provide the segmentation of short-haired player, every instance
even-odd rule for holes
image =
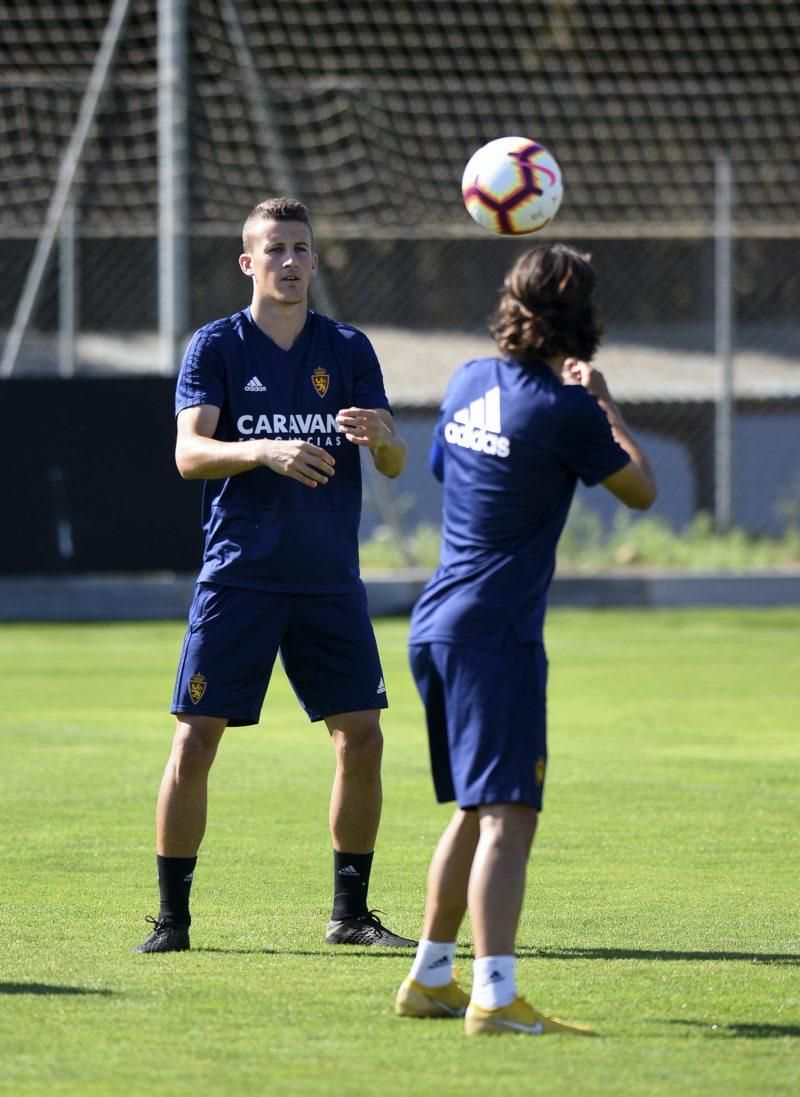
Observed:
[[[179,951],[189,948],[189,895],[199,848],[205,831],[208,776],[225,728],[256,724],[278,653],[298,698],[311,721],[325,721],[337,761],[329,817],[333,845],[334,899],[325,939],[332,944],[407,946],[416,943],[390,932],[367,906],[367,891],[381,808],[381,711],[387,704],[383,676],[359,571],[357,534],[361,505],[360,450],[368,450],[378,472],[393,479],[404,467],[407,447],[396,432],[375,351],[362,331],[316,313],[308,307],[309,286],[318,266],[306,206],[292,198],[275,198],[255,206],[245,221],[239,267],[252,284],[251,306],[199,329],[185,354],[177,382],[177,465],[184,478],[204,480],[203,510],[204,554],[177,674],[172,709],[178,724],[157,802],[157,850],[160,908],[150,936],[135,952]]]

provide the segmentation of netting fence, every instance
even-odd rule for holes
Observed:
[[[0,0],[0,331],[3,377],[174,372],[182,343],[197,326],[246,304],[248,285],[237,270],[240,226],[251,205],[271,194],[293,191],[311,207],[323,275],[316,304],[367,330],[377,347],[399,419],[415,454],[411,470],[382,501],[411,537],[419,523],[434,522],[438,495],[423,467],[434,409],[455,366],[491,346],[484,331],[506,268],[532,241],[494,238],[471,224],[458,189],[465,160],[484,141],[509,132],[534,137],[553,150],[565,174],[565,199],[557,220],[543,232],[593,253],[607,334],[597,361],[655,458],[661,486],[659,512],[677,530],[705,510],[720,524],[780,535],[800,510],[800,320],[800,7],[795,0],[511,0],[490,6],[479,0],[180,0]],[[595,491],[582,502],[608,520],[611,512]]]

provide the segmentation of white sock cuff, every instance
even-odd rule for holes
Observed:
[[[456,947],[456,942],[436,942],[421,938],[410,972],[410,977],[424,986],[444,986],[453,980],[453,963]]]
[[[496,1009],[511,1004],[517,996],[516,983],[516,957],[512,955],[501,955],[476,958],[473,971],[472,1001],[485,1009]]]

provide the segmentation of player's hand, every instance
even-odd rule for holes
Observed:
[[[308,487],[315,488],[328,482],[329,478],[333,476],[335,460],[327,451],[308,442],[299,439],[281,440],[274,439],[270,440],[259,440],[257,455],[261,463],[278,474],[291,478]]]
[[[376,409],[347,408],[339,411],[336,417],[337,424],[343,431],[347,440],[357,445],[367,447],[373,451],[390,444],[394,436],[392,432]]]
[[[588,392],[599,400],[610,400],[609,390],[603,374],[589,364],[574,358],[567,358],[564,363],[562,370],[562,380],[564,384],[575,384],[582,385]]]

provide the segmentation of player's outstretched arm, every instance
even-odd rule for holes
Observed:
[[[337,423],[344,432],[347,440],[357,445],[369,448],[372,454],[375,466],[378,471],[389,478],[395,478],[402,472],[406,462],[407,448],[401,437],[397,434],[391,413],[384,409],[372,409],[349,408],[340,410],[336,417]]]
[[[224,478],[264,466],[279,474],[291,478],[308,487],[315,487],[326,483],[333,474],[334,458],[324,450],[300,439],[252,439],[231,442],[213,438],[219,419],[220,410],[211,404],[183,409],[179,414],[177,424],[176,463],[181,476],[186,479],[217,479]]]
[[[574,383],[583,385],[589,393],[596,397],[608,420],[615,440],[630,458],[630,463],[602,482],[603,486],[630,508],[643,510],[651,507],[657,496],[657,488],[654,474],[648,458],[633,436],[623,418],[620,410],[610,393],[603,374],[586,363],[573,359],[567,359],[564,364],[563,376],[565,383]]]

